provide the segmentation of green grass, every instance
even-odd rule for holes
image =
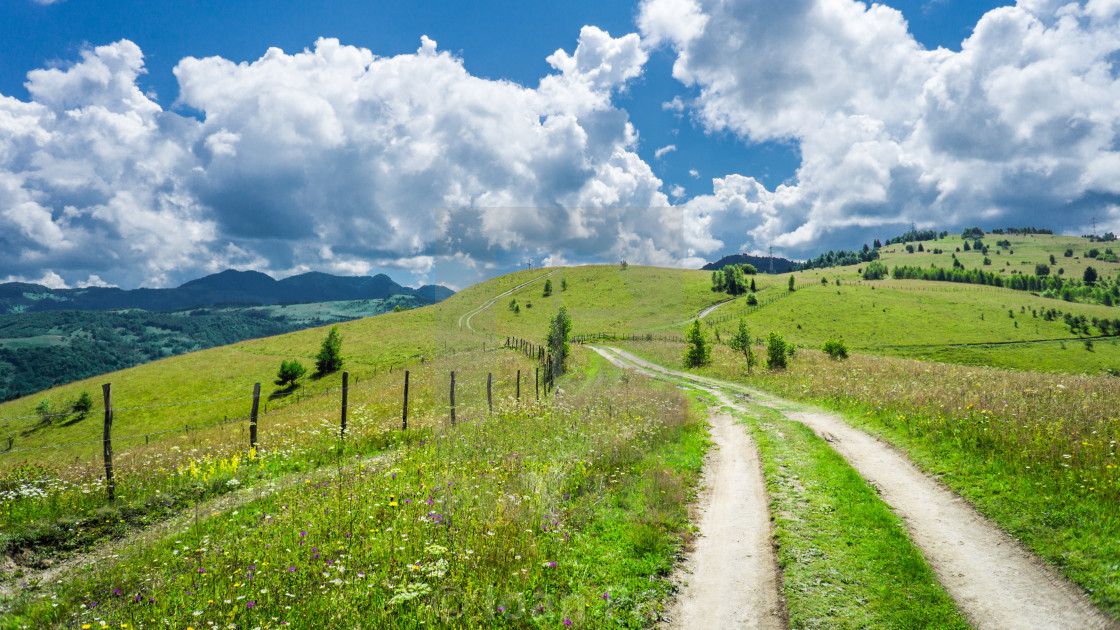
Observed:
[[[820,405],[843,413],[849,422],[881,437],[907,452],[916,464],[973,503],[982,512],[1086,590],[1096,604],[1120,618],[1120,454],[1120,422],[1114,402],[1120,399],[1120,379],[1037,374],[857,355],[844,362],[833,361],[817,350],[799,350],[788,371],[772,372],[760,368],[749,378],[743,372],[741,357],[721,346],[714,349],[712,364],[692,372],[740,382],[791,399]],[[657,362],[680,368],[683,345],[668,343],[628,343],[627,349]]]
[[[768,490],[782,577],[782,588],[792,628],[969,628],[917,548],[910,541],[902,521],[879,499],[876,492],[841,456],[803,424],[787,420],[778,412],[753,405],[745,424],[759,448]]]
[[[141,628],[223,625],[270,628],[439,627],[565,627],[565,619],[580,627],[643,627],[656,617],[671,586],[666,579],[687,526],[686,500],[691,496],[708,441],[681,394],[618,371],[595,357],[581,357],[560,386],[583,393],[560,396],[545,403],[503,404],[494,416],[476,416],[453,427],[443,422],[423,440],[399,445],[386,461],[369,463],[358,453],[326,454],[326,463],[338,473],[272,492],[246,491],[259,497],[228,514],[202,515],[188,530],[159,541],[132,545],[77,578],[58,585],[32,585],[7,603],[0,627],[81,625]]]

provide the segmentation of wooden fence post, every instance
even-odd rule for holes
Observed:
[[[103,455],[106,478],[106,485],[109,503],[112,504],[115,502],[115,482],[113,472],[113,453],[111,441],[111,431],[113,416],[111,401],[111,383],[104,383],[103,388],[104,412],[103,445]]]
[[[520,369],[518,369],[516,379],[516,393],[515,397],[519,402],[520,394]]]
[[[450,379],[450,416],[452,425],[454,426],[456,422],[455,409],[455,372],[451,370]]]
[[[255,448],[257,444],[257,423],[259,407],[260,388],[260,384],[258,381],[254,386],[253,400],[250,419],[250,447]]]
[[[492,373],[488,373],[487,382],[487,393],[488,409],[491,416],[493,412],[492,403]]]
[[[402,418],[402,431],[407,430],[408,406],[409,378],[409,372],[407,369],[405,373]]]
[[[534,367],[534,375],[536,396],[536,400],[539,401],[540,397],[539,371],[539,367]]]
[[[340,435],[340,439],[344,439],[347,422],[348,390],[349,373],[345,370],[342,375],[342,393],[341,412]]]

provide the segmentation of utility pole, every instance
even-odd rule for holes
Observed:
[[[773,250],[772,245],[769,248],[769,273],[772,274],[774,273],[773,258]]]
[[[1097,222],[1095,216],[1092,221],[1093,225],[1093,229],[1092,233],[1095,237],[1096,236],[1097,230]]]

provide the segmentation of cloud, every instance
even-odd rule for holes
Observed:
[[[678,150],[675,144],[671,144],[658,148],[655,152],[655,159],[661,159],[665,154]]]
[[[769,190],[745,174],[718,178],[712,194],[689,200],[686,215],[705,218],[708,235],[744,249],[771,243],[793,252],[808,253],[826,236],[855,239],[872,227],[893,231],[913,221],[927,227],[1034,225],[1073,230],[1120,204],[1120,109],[1120,63],[1120,4],[1113,2],[1062,3],[1036,0],[994,10],[983,16],[959,53],[925,49],[912,38],[903,15],[888,6],[840,0],[801,0],[780,5],[759,0],[645,0],[638,21],[645,39],[670,45],[676,54],[673,76],[699,93],[691,102],[673,101],[711,132],[734,132],[746,142],[797,141],[803,158],[794,183]]]
[[[136,87],[144,66],[141,49],[127,40],[82,51],[80,60],[68,66],[28,73],[29,101],[0,97],[0,268],[27,276],[49,267],[72,280],[93,275],[127,286],[162,286],[228,267],[280,272],[302,268],[358,274],[386,264],[424,275],[441,264],[457,265],[461,257],[493,262],[505,251],[537,252],[562,246],[614,258],[631,250],[635,236],[654,244],[646,249],[658,260],[672,259],[677,239],[666,239],[664,226],[644,220],[642,208],[670,206],[660,181],[636,154],[637,132],[611,98],[641,73],[648,55],[636,33],[617,37],[590,25],[582,29],[574,52],[559,50],[547,59],[555,70],[533,87],[472,76],[458,59],[424,36],[416,53],[387,57],[322,38],[312,48],[290,54],[274,47],[254,62],[235,63],[219,57],[181,59],[174,69],[181,90],[177,105],[200,113],[197,119],[164,110]],[[619,207],[640,209],[621,217]]]

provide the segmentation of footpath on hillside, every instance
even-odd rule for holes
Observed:
[[[882,498],[906,522],[907,530],[954,601],[975,627],[982,630],[1078,628],[1083,630],[1120,628],[1119,624],[1093,606],[1084,593],[978,513],[971,505],[916,468],[902,452],[853,427],[834,414],[803,410],[790,402],[740,386],[665,368],[613,347],[592,347],[615,364],[657,377],[683,381],[716,397],[722,405],[745,411],[729,392],[746,392],[760,404],[776,409],[790,419],[805,424],[843,456],[861,476],[878,488]],[[717,615],[738,614],[739,600],[717,597],[705,601],[706,606],[722,607],[727,613],[690,609],[687,590],[677,608],[678,615],[698,615],[675,620],[674,628],[723,627],[707,623]],[[714,584],[730,579],[719,562],[702,562],[698,545],[690,582]],[[735,501],[725,508],[732,511],[730,518],[741,523],[767,513],[765,504],[761,509],[742,499],[725,499],[718,484],[708,490],[719,501]],[[739,544],[730,540],[753,526],[728,531],[706,526],[702,518],[701,531],[710,546]],[[713,438],[720,447],[719,458],[727,448],[745,449],[740,455],[758,462],[752,444],[732,446],[715,416],[713,420]],[[761,610],[740,613],[758,619],[767,618],[766,603]],[[712,477],[712,484],[728,483],[732,476]],[[739,627],[770,627],[739,622]],[[730,433],[745,434],[741,428],[732,426]]]

